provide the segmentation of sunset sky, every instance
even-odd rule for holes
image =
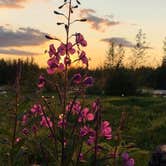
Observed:
[[[148,50],[148,59],[145,63],[148,65],[158,65],[161,61],[163,54],[162,47],[164,38],[166,35],[166,0],[79,0],[82,4],[73,17],[76,18],[82,16],[89,20],[85,23],[80,23],[73,25],[71,32],[80,32],[84,35],[88,42],[87,52],[89,57],[91,58],[91,67],[95,67],[102,64],[105,60],[106,52],[108,48],[108,42],[104,42],[101,40],[114,39],[117,43],[121,42],[126,48],[134,44],[136,34],[141,27],[146,34],[148,45],[153,48]],[[63,0],[0,0],[0,58],[24,58],[32,56],[40,66],[45,66],[48,56],[43,53],[48,47],[50,43],[44,37],[45,34],[51,34],[63,39],[64,37],[64,30],[56,25],[56,22],[59,21],[60,17],[53,14],[53,11],[56,10]]]

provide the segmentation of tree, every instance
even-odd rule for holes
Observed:
[[[162,62],[162,66],[164,66],[165,68],[166,64],[166,38],[165,36],[163,43],[163,50],[164,54]]]
[[[143,62],[144,56],[145,58],[147,48],[148,48],[146,40],[146,34],[144,33],[143,32],[141,28],[136,35],[136,43],[133,49],[132,48],[133,53],[131,63],[131,67],[135,69],[141,66]]]
[[[125,55],[125,51],[122,45],[120,44],[117,45],[116,43],[112,42],[111,41],[109,48],[108,52],[107,50],[107,55],[105,63],[105,67],[108,68],[119,69],[117,68],[123,67],[123,59]]]

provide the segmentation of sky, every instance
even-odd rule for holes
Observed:
[[[163,54],[163,49],[162,51],[164,37],[166,36],[166,9],[166,0],[88,0],[80,0],[81,4],[80,8],[73,14],[73,19],[83,17],[89,20],[85,23],[81,23],[73,24],[71,31],[71,33],[78,32],[82,33],[88,42],[88,46],[86,49],[88,57],[90,57],[90,67],[94,67],[101,66],[105,60],[106,55],[109,45],[109,41],[114,40],[114,42],[121,43],[127,49],[131,48],[135,41],[135,37],[140,27],[146,35],[146,39],[148,44],[151,49],[147,50],[148,57],[145,61],[145,64],[155,66],[161,63],[161,61]],[[44,38],[45,34],[50,34],[59,37],[60,39],[64,39],[64,30],[56,25],[56,22],[63,19],[53,13],[63,2],[63,0],[0,0],[0,58],[11,59],[33,57],[35,61],[41,66],[46,66],[48,55],[44,54],[44,52],[49,46],[50,42]]]

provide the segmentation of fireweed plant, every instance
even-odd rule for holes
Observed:
[[[73,34],[70,34],[70,26],[76,22],[84,22],[87,20],[83,18],[72,21],[71,17],[75,9],[80,6],[80,2],[77,0],[65,0],[61,6],[60,6],[58,11],[54,11],[54,14],[64,17],[65,21],[56,23],[59,26],[63,26],[66,34],[66,39],[64,42],[57,38],[46,34],[46,38],[56,42],[56,45],[50,43],[49,50],[45,52],[49,55],[47,71],[48,75],[58,76],[60,81],[51,83],[55,90],[55,97],[42,96],[31,108],[30,110],[25,112],[21,118],[19,130],[22,134],[16,134],[16,129],[14,129],[14,133],[15,143],[11,143],[13,148],[18,146],[24,152],[21,157],[22,159],[28,153],[28,157],[25,157],[24,164],[54,165],[59,166],[96,165],[119,165],[130,166],[134,166],[134,159],[130,157],[125,151],[121,144],[121,133],[123,129],[126,118],[126,113],[122,113],[118,129],[113,134],[110,123],[102,118],[102,107],[99,99],[97,99],[88,105],[86,101],[86,88],[93,86],[94,78],[88,75],[88,68],[89,60],[84,49],[87,45],[87,41],[81,33],[77,32]],[[70,79],[69,76],[68,71],[72,64],[77,63],[78,61],[84,69],[85,73],[75,73]],[[48,84],[49,84],[42,73],[39,77],[38,87],[41,93],[43,88]],[[67,10],[67,14],[63,13],[63,9]],[[114,141],[114,147],[110,144]],[[17,161],[14,162],[12,157],[12,163],[17,163]]]

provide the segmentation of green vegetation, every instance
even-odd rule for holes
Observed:
[[[101,97],[103,108],[103,113],[104,119],[109,120],[112,126],[114,132],[117,126],[118,126],[121,113],[125,111],[128,115],[124,130],[122,134],[124,139],[124,144],[133,148],[129,148],[130,154],[135,158],[136,162],[136,166],[146,166],[149,160],[151,152],[157,145],[165,143],[166,137],[165,133],[166,129],[166,114],[165,110],[166,106],[166,98],[154,97],[112,97],[106,96],[108,97]],[[10,134],[10,130],[12,111],[13,106],[14,102],[14,96],[12,95],[8,96],[2,95],[0,97],[0,155],[5,156],[8,149],[6,148],[8,143],[8,139],[7,139]],[[20,115],[22,115],[22,112],[30,108],[31,102],[34,101],[35,96],[32,98],[29,94],[29,97],[23,98],[23,102],[20,106]],[[5,159],[1,157],[0,161],[0,165],[4,166]],[[92,97],[88,97],[88,102],[94,100],[95,96],[90,96]],[[111,140],[109,144],[112,144]]]

